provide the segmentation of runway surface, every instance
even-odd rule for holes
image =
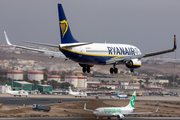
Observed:
[[[0,100],[3,104],[4,105],[20,105],[27,104],[25,105],[39,104],[43,105],[46,104],[59,103],[57,102],[61,99],[63,103],[64,102],[68,102],[81,101],[89,101],[94,99],[85,99],[71,98],[37,98],[21,97],[10,97],[6,98],[8,97],[2,97],[4,98],[0,98]]]
[[[96,120],[96,118],[78,118],[80,117],[75,118],[69,117],[65,118],[59,117],[54,118],[48,117],[50,118],[46,118],[42,117],[44,118],[0,118],[0,120],[14,120],[14,119],[18,120],[16,119],[21,120]],[[123,118],[123,120],[179,120],[180,118],[174,118],[170,117],[172,118],[160,117],[148,117],[150,118],[146,117],[144,118],[134,117],[131,117],[127,118]],[[119,120],[116,118],[110,118],[113,120]],[[103,119],[99,119],[102,120],[108,120],[105,118]]]
[[[66,102],[81,101],[90,101],[95,99],[95,96],[89,96],[85,98],[84,97],[82,98],[79,97],[75,98],[74,96],[66,95],[29,95],[28,97],[22,96],[24,97],[14,97],[10,95],[4,94],[0,94],[0,101],[5,105],[18,105],[27,104],[25,105],[40,104],[42,105],[47,104],[58,103],[59,100],[62,100],[62,102]],[[168,97],[156,96],[148,96],[138,97],[137,95],[136,100],[137,101],[145,102],[149,101],[153,102],[172,101],[180,101],[180,97],[176,97],[172,96]],[[118,99],[116,96],[114,99],[110,99],[110,96],[99,96],[99,100],[105,101],[103,100],[110,101],[129,101],[131,97],[130,97],[126,99]]]

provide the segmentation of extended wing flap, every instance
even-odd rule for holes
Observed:
[[[124,59],[124,57],[116,57],[112,58],[106,61],[106,64],[110,64],[117,63],[120,61],[123,61]]]
[[[132,59],[140,59],[144,56],[140,55],[132,55],[130,56],[116,57],[110,59],[106,61],[106,64],[114,64],[114,63],[118,64],[118,62],[124,61],[128,61]]]

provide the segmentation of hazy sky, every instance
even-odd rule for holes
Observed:
[[[20,41],[34,41],[53,44],[59,44],[60,42],[59,24],[57,6],[58,2],[62,4],[72,33],[74,37],[78,40],[82,42],[96,42],[101,43],[106,41],[108,43],[122,43],[134,45],[140,49],[142,53],[149,53],[169,49],[173,47],[173,35],[176,34],[177,36],[177,48],[179,48],[180,38],[180,0],[0,0],[0,43],[6,43],[4,36],[3,31],[6,31],[11,42],[11,43],[21,45],[28,45],[27,43],[23,43]],[[176,53],[177,58],[180,58],[179,54],[180,50],[178,49]],[[163,55],[164,56],[170,56],[174,57],[174,53]]]

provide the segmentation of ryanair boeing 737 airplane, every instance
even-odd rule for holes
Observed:
[[[8,44],[15,47],[29,50],[38,51],[50,56],[50,58],[57,57],[63,58],[66,60],[70,59],[78,63],[82,67],[82,71],[85,73],[89,73],[90,71],[90,67],[92,67],[95,65],[112,65],[111,69],[110,67],[110,72],[111,74],[116,73],[114,74],[118,73],[118,68],[117,70],[116,65],[121,64],[125,64],[127,68],[129,68],[132,73],[136,68],[142,67],[141,66],[141,58],[153,56],[167,53],[172,52],[176,50],[176,37],[174,34],[174,47],[171,49],[153,53],[143,55],[138,48],[132,45],[124,44],[119,44],[99,43],[82,43],[77,40],[72,36],[69,25],[64,12],[61,4],[58,4],[59,18],[59,22],[61,38],[61,42],[59,45],[55,45],[42,43],[32,42],[27,42],[29,43],[48,46],[52,47],[56,47],[59,48],[60,52],[56,52],[31,48],[23,46],[15,45],[11,44],[8,39],[6,32],[4,32],[7,43]]]

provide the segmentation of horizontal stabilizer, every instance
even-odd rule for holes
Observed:
[[[91,44],[93,43],[72,43],[68,44],[60,44],[61,47],[68,48],[76,47],[86,45]],[[60,46],[51,44],[42,43],[34,42],[22,41],[22,42],[34,44],[39,45],[47,46],[52,47],[56,47],[57,48]]]
[[[22,41],[23,42],[33,44],[46,46],[59,48],[58,47],[60,46],[56,45],[55,45],[43,43],[34,42]]]
[[[81,46],[86,45],[93,44],[91,43],[72,43],[70,44],[60,44],[61,47],[65,48],[69,48]]]

